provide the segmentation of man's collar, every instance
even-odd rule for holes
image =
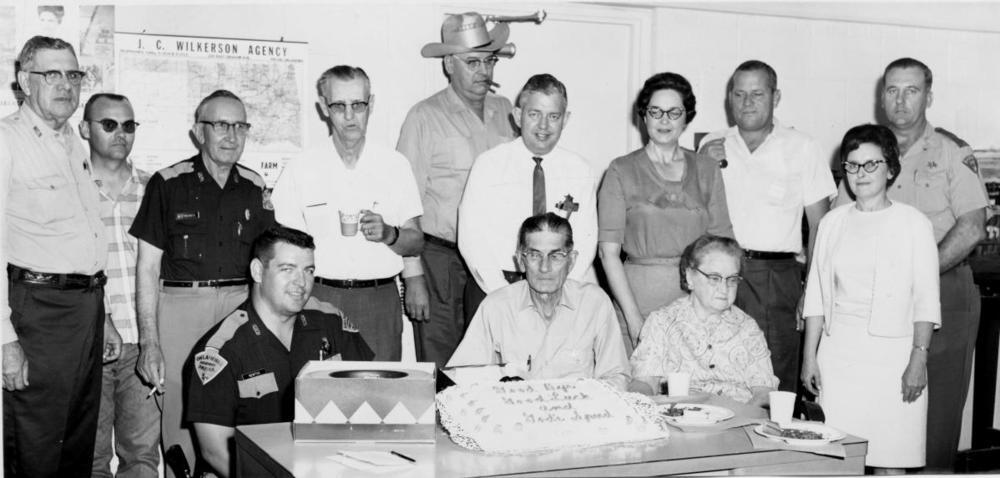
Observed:
[[[44,133],[53,134],[60,133],[58,134],[68,135],[72,134],[71,128],[69,125],[69,120],[66,121],[60,129],[53,129],[25,102],[20,109],[21,114],[25,117],[30,125],[33,126],[37,134],[41,137]]]
[[[467,104],[462,100],[454,89],[454,87],[449,83],[445,90],[446,106],[449,112],[458,113],[463,111],[467,111],[471,114],[474,114]],[[490,100],[490,95],[488,92],[484,98],[484,118],[491,118],[497,113]]]
[[[199,181],[203,183],[209,181],[215,182],[214,178],[204,162],[211,160],[205,158],[203,154],[199,153],[192,158],[194,165],[194,171],[199,174]],[[233,164],[229,171],[227,179],[223,189],[228,186],[230,182],[239,183],[239,173],[237,170],[238,166],[237,164]]]
[[[558,307],[564,307],[570,310],[576,310],[579,303],[579,297],[581,293],[580,288],[570,286],[571,279],[567,278],[562,287]],[[535,308],[531,296],[531,290],[526,279],[522,281],[523,285],[523,293],[520,308],[521,311]]]

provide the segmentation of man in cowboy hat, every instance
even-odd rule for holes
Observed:
[[[406,258],[403,275],[407,280],[405,303],[410,318],[416,321],[414,329],[418,360],[433,361],[443,367],[462,338],[466,322],[472,311],[462,312],[463,297],[468,276],[456,244],[458,207],[472,163],[480,153],[513,139],[514,133],[508,119],[513,107],[508,99],[491,93],[493,72],[499,56],[513,57],[513,45],[506,43],[509,33],[508,25],[501,23],[489,31],[479,13],[470,12],[447,17],[441,27],[441,43],[428,43],[420,51],[424,58],[441,58],[450,84],[441,91],[418,103],[409,112],[402,127],[397,148],[411,163],[425,213],[421,223],[425,238],[425,247],[421,257]]]

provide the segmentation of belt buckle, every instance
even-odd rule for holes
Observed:
[[[347,279],[342,281],[344,286],[344,288],[355,288],[358,281],[354,279]]]

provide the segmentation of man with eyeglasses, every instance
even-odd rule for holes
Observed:
[[[572,225],[565,219],[551,211],[524,219],[517,236],[516,261],[527,279],[506,286],[488,295],[480,305],[463,339],[447,366],[506,364],[504,373],[526,379],[593,378],[604,380],[623,391],[630,380],[630,369],[617,319],[610,299],[599,286],[567,278],[579,254],[574,249]]]
[[[597,249],[597,216],[596,193],[598,175],[584,158],[557,145],[562,131],[569,119],[567,90],[563,83],[550,74],[537,74],[528,79],[518,96],[512,117],[522,133],[519,138],[491,149],[478,157],[472,167],[459,210],[459,248],[473,278],[467,284],[466,309],[474,311],[486,295],[522,278],[510,253],[516,247],[516,232],[525,215],[553,212],[569,220],[576,234],[579,257],[568,276],[576,281],[597,282],[592,265]]]
[[[110,462],[114,452],[118,453],[119,463],[116,474],[122,477],[156,475],[159,462],[159,426],[160,412],[137,372],[139,354],[135,296],[135,271],[137,260],[137,240],[128,233],[143,197],[149,174],[136,168],[128,158],[133,146],[137,124],[130,101],[124,96],[111,93],[97,93],[87,101],[79,131],[90,147],[90,165],[94,181],[100,190],[100,211],[109,241],[107,265],[108,282],[105,288],[105,315],[113,324],[123,343],[119,360],[104,365],[99,418],[93,465],[92,477],[111,477]]]
[[[401,360],[402,311],[395,277],[403,270],[403,255],[417,256],[424,245],[419,219],[423,212],[413,174],[405,157],[397,151],[366,141],[367,126],[374,104],[370,81],[364,70],[355,66],[340,65],[328,69],[317,81],[318,105],[329,126],[331,145],[323,146],[289,162],[280,175],[271,198],[275,208],[276,219],[283,225],[304,231],[315,237],[317,253],[315,285],[311,294],[321,301],[337,305],[350,321],[358,327],[367,344],[374,350],[376,360],[397,361]],[[339,215],[357,215],[361,214],[357,226],[344,235]]]
[[[962,415],[971,376],[973,355],[980,319],[980,295],[967,259],[979,242],[986,238],[985,221],[989,199],[979,172],[979,167],[970,145],[947,130],[935,127],[926,119],[926,110],[933,104],[932,71],[925,63],[912,58],[900,58],[890,63],[883,72],[880,105],[889,128],[896,136],[899,144],[901,169],[897,179],[888,192],[889,198],[916,207],[931,220],[937,245],[940,276],[941,328],[934,332],[927,360],[928,378],[928,400],[926,470],[936,472],[953,472],[961,429]],[[852,194],[843,181],[835,205],[853,202]]]
[[[86,152],[67,121],[79,106],[80,84],[85,75],[80,69],[73,47],[63,40],[37,35],[26,42],[17,59],[17,83],[25,97],[20,109],[0,121],[0,201],[3,211],[4,292],[10,292],[0,306],[3,352],[4,473],[8,476],[87,476],[91,470],[99,409],[102,362],[117,359],[121,344],[112,324],[105,322],[104,303],[108,240],[100,214],[99,191],[92,178]]]
[[[796,257],[803,252],[802,221],[804,212],[809,228],[808,248],[805,252],[807,265],[820,219],[829,209],[829,201],[837,192],[827,158],[814,139],[777,121],[773,113],[781,98],[775,70],[762,61],[748,60],[737,67],[728,83],[727,106],[736,126],[708,135],[701,150],[720,162],[729,212],[735,237],[744,249],[743,281],[737,292],[736,305],[756,320],[766,337],[775,375],[780,379],[779,390],[796,392],[798,388],[802,323],[799,310],[803,291],[803,266]]]
[[[188,430],[182,426],[182,367],[197,339],[247,299],[247,271],[253,239],[275,223],[264,181],[257,173],[237,163],[242,154],[250,127],[242,100],[230,91],[217,90],[203,99],[196,109],[191,132],[199,147],[199,154],[158,171],[149,181],[139,211],[129,232],[138,239],[137,306],[140,345],[139,372],[163,403],[161,437],[164,450],[178,443],[189,458],[195,456]]]
[[[461,339],[472,311],[463,308],[468,272],[456,246],[458,207],[473,162],[478,155],[515,137],[509,119],[512,108],[510,100],[492,93],[494,68],[500,57],[513,57],[513,44],[506,44],[510,29],[505,22],[498,24],[491,30],[487,30],[484,20],[477,12],[446,16],[441,28],[441,42],[429,43],[422,48],[421,55],[426,58],[441,58],[450,83],[447,87],[413,106],[402,125],[397,148],[411,163],[424,211],[421,223],[426,245],[421,256],[406,259],[403,275],[407,280],[405,299],[407,314],[413,322],[418,360],[432,361],[443,367]]]

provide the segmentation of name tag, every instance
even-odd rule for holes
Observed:
[[[240,398],[261,398],[267,395],[278,391],[274,373],[270,372],[263,373],[260,371],[247,374],[248,378],[241,379],[237,381],[238,389]]]

